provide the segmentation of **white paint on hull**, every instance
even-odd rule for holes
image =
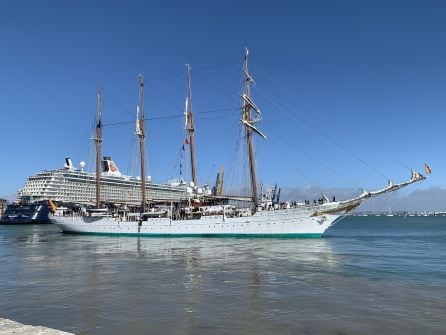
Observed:
[[[321,236],[341,215],[328,214],[319,216],[311,216],[312,211],[305,211],[293,209],[259,212],[252,216],[231,218],[221,216],[204,216],[200,219],[188,220],[172,220],[168,218],[150,218],[140,224],[136,221],[121,221],[117,218],[103,217],[71,217],[53,216],[52,220],[59,228],[68,233],[136,235],[167,235],[171,236],[194,235],[295,235]]]

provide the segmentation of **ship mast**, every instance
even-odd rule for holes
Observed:
[[[248,69],[248,58],[249,52],[247,48],[245,48],[244,64],[243,68],[244,78],[244,86],[242,98],[243,98],[242,105],[242,122],[245,126],[250,168],[251,183],[252,197],[254,205],[254,212],[256,212],[259,204],[258,202],[257,187],[256,173],[255,164],[254,149],[253,140],[252,136],[253,130],[251,114],[251,108],[254,106],[251,104],[250,93],[250,85],[253,80],[249,74]]]
[[[102,131],[102,89],[100,81],[98,85],[97,98],[97,112],[96,135],[95,141],[96,147],[96,203],[95,205],[97,210],[101,207],[100,192],[100,177],[101,153]]]
[[[186,115],[186,128],[189,134],[189,144],[191,164],[191,177],[195,186],[197,184],[196,173],[195,150],[195,141],[194,134],[195,132],[193,115],[192,108],[192,97],[191,78],[190,73],[191,69],[190,64],[186,64],[187,72],[187,90],[185,111]]]
[[[145,174],[145,140],[144,117],[144,97],[143,92],[144,80],[143,75],[139,75],[139,103],[137,109],[136,136],[138,136],[140,145],[140,152],[141,174],[141,196],[142,194],[141,203],[141,213],[146,212],[146,197]]]

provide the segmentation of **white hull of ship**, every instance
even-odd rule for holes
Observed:
[[[168,218],[150,218],[146,221],[122,221],[116,218],[102,217],[52,216],[52,220],[64,233],[103,235],[155,236],[254,236],[265,237],[272,236],[295,237],[319,237],[342,216],[335,214],[327,214],[319,216],[311,216],[312,212],[289,209],[287,210],[266,211],[258,212],[251,216],[230,218],[222,216],[204,216],[199,219],[175,220]]]
[[[306,207],[294,207],[286,209],[263,211],[258,211],[253,216],[233,217],[227,217],[223,215],[205,215],[198,219],[174,220],[168,217],[164,218],[150,218],[142,222],[134,221],[125,221],[118,218],[95,216],[64,216],[52,215],[50,219],[55,224],[65,233],[108,235],[151,236],[269,236],[320,237],[330,227],[347,213],[358,206],[366,199],[397,190],[426,178],[414,171],[409,181],[397,184],[390,182],[386,188],[371,192],[364,192],[356,198],[339,202],[331,202],[319,205]]]

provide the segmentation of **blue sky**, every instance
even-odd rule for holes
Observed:
[[[0,195],[10,195],[20,188],[28,176],[41,170],[62,167],[64,157],[71,157],[77,166],[82,159],[92,165],[91,147],[92,125],[95,116],[97,83],[101,81],[104,89],[103,102],[104,123],[130,122],[134,119],[138,95],[137,74],[145,74],[146,118],[181,115],[185,96],[185,63],[192,65],[193,104],[196,113],[198,170],[200,183],[213,183],[220,166],[225,165],[228,185],[242,167],[237,147],[241,64],[245,45],[250,49],[251,73],[257,83],[252,93],[264,116],[260,127],[268,135],[268,141],[256,139],[258,174],[262,182],[272,184],[276,182],[285,187],[304,187],[316,185],[332,188],[381,187],[390,179],[400,181],[409,177],[408,167],[422,171],[426,161],[432,166],[433,176],[416,188],[446,187],[444,132],[446,117],[446,3],[441,1],[145,1],[1,1],[0,6],[0,140],[2,144],[0,171]],[[167,120],[148,122],[147,150],[149,170],[153,180],[162,182],[178,177],[178,163],[182,139],[183,118],[178,117]],[[134,174],[134,126],[130,125],[104,127],[104,154],[112,155],[123,173]]]

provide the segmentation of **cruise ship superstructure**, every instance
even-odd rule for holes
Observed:
[[[64,167],[59,169],[43,171],[29,177],[24,186],[18,193],[18,201],[34,203],[51,199],[58,202],[82,204],[94,204],[96,195],[96,177],[94,173],[83,171],[84,164],[81,164],[81,169],[75,168],[68,157]],[[141,179],[136,177],[122,175],[116,165],[110,157],[104,157],[102,161],[101,184],[101,197],[104,202],[116,204],[126,204],[131,205],[140,204],[141,200]],[[148,201],[161,202],[166,202],[183,199],[187,198],[187,188],[185,184],[177,183],[167,184],[155,183],[151,182],[149,178],[146,178],[146,192]]]

